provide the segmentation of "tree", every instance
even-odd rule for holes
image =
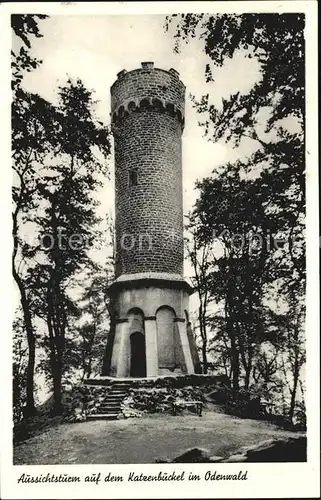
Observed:
[[[200,193],[193,212],[194,220],[198,220],[198,240],[200,249],[212,246],[212,252],[208,255],[206,272],[203,277],[211,299],[224,306],[225,327],[229,337],[232,368],[233,388],[238,389],[241,362],[245,371],[245,386],[248,387],[252,368],[252,362],[256,344],[262,341],[262,322],[261,317],[263,294],[263,284],[267,281],[266,266],[268,256],[265,237],[270,226],[261,203],[260,188],[257,181],[242,180],[240,176],[241,164],[228,165],[220,176],[205,179],[197,184]]]
[[[208,61],[204,69],[204,78],[213,84],[211,88],[215,90],[216,71],[238,52],[257,61],[260,67],[260,76],[248,93],[237,92],[221,102],[221,106],[213,106],[210,94],[193,98],[194,105],[201,116],[206,138],[214,142],[223,141],[237,148],[243,140],[252,141],[256,148],[250,158],[245,158],[234,165],[226,164],[209,178],[198,183],[200,194],[193,213],[199,220],[199,237],[203,245],[211,241],[213,229],[223,254],[209,266],[206,279],[211,282],[210,293],[219,303],[223,301],[225,308],[225,330],[231,343],[227,350],[230,354],[233,386],[236,390],[243,370],[245,387],[249,386],[254,369],[257,376],[261,345],[282,336],[282,327],[273,332],[269,327],[271,290],[276,290],[286,303],[291,303],[290,294],[296,295],[296,303],[305,283],[305,248],[303,235],[305,220],[304,133],[305,119],[304,68],[304,14],[218,14],[211,16],[204,14],[183,14],[168,17],[165,29],[174,31],[175,51],[179,52],[184,44],[197,37],[203,42]],[[241,235],[241,245],[235,243]],[[281,237],[282,245],[276,244]],[[294,371],[295,360],[292,355]]]
[[[38,66],[41,62],[30,56],[28,50],[31,46],[30,36],[41,37],[36,20],[47,16],[13,15],[11,19],[13,30],[22,43],[19,52],[12,52],[12,83],[13,91],[12,114],[12,142],[13,168],[15,176],[13,191],[13,200],[14,204],[12,232],[13,236],[12,270],[14,279],[19,289],[20,299],[28,344],[28,351],[26,409],[26,413],[33,414],[35,410],[34,393],[35,345],[35,335],[30,308],[30,301],[23,277],[20,271],[20,266],[25,261],[25,248],[19,234],[22,221],[28,211],[33,205],[32,195],[35,190],[34,178],[37,168],[36,161],[48,152],[48,138],[51,134],[52,130],[47,131],[46,120],[47,103],[42,100],[23,91],[21,84],[25,71],[30,71]]]
[[[284,379],[290,393],[290,402],[288,415],[291,421],[293,421],[296,406],[298,389],[300,384],[301,371],[306,361],[305,348],[304,321],[304,312],[298,303],[297,298],[291,297],[289,302],[290,306],[288,311],[285,333],[285,340],[281,355],[282,370],[284,375]]]
[[[12,16],[12,26],[15,33],[22,42],[22,47],[12,52],[13,82],[12,131],[13,168],[15,175],[13,193],[14,206],[13,217],[13,228],[14,248],[12,258],[13,275],[19,289],[28,345],[27,390],[27,407],[30,415],[35,411],[34,386],[36,331],[39,320],[47,323],[50,341],[51,369],[54,381],[56,412],[61,412],[61,378],[63,370],[63,356],[68,316],[76,314],[76,308],[68,295],[67,282],[88,261],[86,241],[78,249],[76,238],[92,238],[95,225],[99,222],[95,212],[96,202],[92,196],[107,172],[106,162],[97,156],[97,150],[105,159],[110,153],[109,130],[95,118],[93,110],[94,103],[91,92],[78,80],[74,83],[69,80],[65,86],[59,88],[60,103],[56,107],[38,95],[26,92],[22,87],[23,73],[35,68],[41,63],[30,55],[30,36],[40,37],[36,16]],[[61,248],[61,236],[69,245],[71,237],[73,248]],[[28,234],[33,233],[35,241],[30,241]],[[40,244],[49,240],[49,246]],[[99,239],[97,230],[95,236]]]
[[[78,374],[81,381],[93,375],[99,375],[102,371],[102,353],[106,347],[110,325],[110,317],[108,309],[106,306],[106,292],[108,284],[108,266],[93,266],[88,277],[88,284],[85,288],[78,303],[79,305],[79,317],[74,329],[71,328],[71,337],[69,343],[66,347],[65,360],[69,371],[72,368]]]
[[[212,262],[211,255],[211,244],[206,242],[202,242],[199,236],[199,231],[197,225],[197,219],[190,214],[188,218],[188,222],[186,228],[190,237],[186,240],[187,254],[192,266],[194,274],[192,278],[192,283],[197,292],[199,301],[198,314],[198,325],[200,333],[201,343],[203,373],[206,374],[208,370],[208,361],[207,357],[208,347],[208,310],[210,299],[210,285],[207,279],[209,269]]]
[[[55,410],[58,414],[62,412],[62,379],[64,371],[64,356],[66,344],[66,331],[68,327],[68,315],[77,315],[77,309],[68,295],[68,288],[73,277],[91,262],[88,253],[92,242],[99,239],[99,219],[96,214],[93,194],[101,182],[100,176],[107,175],[107,165],[97,160],[95,147],[106,157],[110,154],[110,145],[107,129],[95,121],[92,96],[79,79],[74,83],[68,79],[66,86],[59,89],[60,102],[56,110],[56,134],[58,147],[55,153],[55,164],[50,166],[50,170],[37,184],[42,203],[42,212],[34,218],[39,230],[39,239],[44,246],[33,250],[37,252],[42,251],[45,261],[38,264],[35,274],[40,282],[32,287],[41,291],[41,310],[45,312],[49,338],[50,367],[53,382]]]

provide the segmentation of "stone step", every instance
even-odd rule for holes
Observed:
[[[92,420],[99,419],[103,419],[108,420],[117,419],[118,415],[118,413],[109,413],[107,414],[92,414],[87,416],[87,419]]]
[[[96,413],[117,413],[121,412],[121,408],[119,407],[109,407],[105,406],[103,407],[98,407],[95,412]]]
[[[127,381],[122,381],[124,382],[120,382],[114,383],[113,382],[112,387],[121,387],[125,386],[128,387],[132,385],[132,383]]]
[[[104,404],[106,402],[114,403],[118,403],[118,404],[122,403],[122,402],[124,398],[107,398],[103,400],[101,400],[101,404]]]
[[[102,400],[99,402],[99,405],[110,404],[115,404],[119,405],[122,404],[123,400],[123,398],[115,399],[111,399],[107,398]]]
[[[125,399],[126,396],[118,396],[111,395],[107,396],[103,397],[105,398],[101,398],[101,402],[108,401],[115,401],[120,402],[124,399]]]
[[[104,396],[107,397],[124,397],[129,393],[125,392],[117,392],[119,391],[115,392],[112,391],[110,392]]]
[[[107,414],[120,413],[121,409],[119,408],[114,408],[102,407],[97,409],[96,414]]]
[[[124,381],[124,383],[118,383],[109,388],[97,407],[92,414],[88,415],[88,419],[117,419],[117,417],[121,412],[121,405],[124,399],[128,394],[131,385]]]
[[[125,398],[125,396],[106,396],[103,400],[102,398],[100,403],[102,404],[106,402],[116,403],[120,404]]]
[[[113,386],[109,389],[114,390],[119,390],[123,391],[125,390],[127,391],[131,389],[131,386],[122,385],[120,386]]]
[[[124,398],[106,398],[102,399],[99,403],[99,404],[103,404],[108,402],[109,404],[109,402],[121,404],[123,402]]]
[[[118,410],[122,407],[121,406],[120,404],[109,404],[107,401],[106,403],[102,403],[98,406],[97,406],[95,411],[98,412],[103,409],[109,409]]]
[[[117,399],[111,399],[107,398],[105,399],[100,401],[99,404],[99,405],[110,404],[115,404],[119,405],[122,404],[123,400],[123,398]]]
[[[105,399],[101,399],[103,400],[99,401],[99,405],[111,404],[118,405],[122,404],[124,398],[107,398]]]
[[[99,410],[107,408],[105,409],[119,409],[122,407],[118,404],[114,404],[104,403],[106,404],[101,404],[98,408]]]

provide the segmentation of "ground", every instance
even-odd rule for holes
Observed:
[[[42,433],[16,445],[14,451],[14,464],[42,465],[61,464],[91,464],[154,463],[157,458],[174,458],[189,448],[200,447],[208,449],[214,455],[226,457],[243,446],[255,445],[267,439],[294,436],[293,432],[285,431],[272,424],[266,422],[247,419],[241,419],[213,411],[205,411],[202,417],[192,414],[181,416],[159,415],[110,421],[100,420],[69,424],[63,424],[48,429]]]

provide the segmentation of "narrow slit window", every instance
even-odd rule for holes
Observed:
[[[137,186],[138,182],[138,174],[137,169],[131,169],[129,172],[129,185],[130,187],[135,186]]]

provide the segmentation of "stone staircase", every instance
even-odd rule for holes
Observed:
[[[117,418],[121,411],[121,404],[124,399],[127,395],[130,389],[131,385],[131,381],[121,381],[113,383],[110,389],[106,392],[106,396],[94,412],[89,415],[87,415],[87,419],[106,419],[117,419]]]

